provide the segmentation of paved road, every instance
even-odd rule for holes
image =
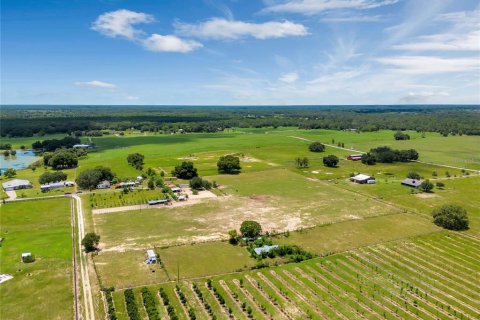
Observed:
[[[82,201],[80,197],[76,195],[72,195],[72,198],[75,199],[75,205],[77,213],[78,232],[78,245],[80,249],[81,255],[79,260],[80,264],[80,269],[81,279],[83,290],[84,304],[85,320],[94,320],[95,318],[94,307],[92,293],[89,276],[88,265],[88,258],[86,253],[82,250],[81,241],[85,234],[85,229],[84,218],[83,214]]]

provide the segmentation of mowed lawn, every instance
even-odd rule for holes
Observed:
[[[320,226],[295,232],[291,232],[288,236],[280,235],[273,240],[278,244],[298,245],[308,251],[319,255],[323,255],[341,252],[355,248],[416,236],[429,233],[440,232],[442,229],[436,226],[428,219],[416,215],[404,213],[402,213],[357,220],[347,221],[324,226]]]
[[[98,255],[94,256],[94,260],[98,277],[99,277],[103,286],[106,287],[114,286],[116,289],[132,287],[148,284],[154,284],[168,281],[167,272],[158,265],[149,265],[145,263],[146,255],[146,250],[134,250],[123,252],[102,252]]]
[[[0,249],[1,260],[0,258],[1,273],[12,274],[14,278],[0,285],[0,317],[5,320],[10,319],[71,319],[73,315],[72,264],[72,247],[69,199],[51,199],[47,200],[30,201],[4,204],[0,207],[1,227],[1,236],[4,240]],[[21,263],[21,256],[22,252],[30,252],[35,255],[36,261],[29,264]]]
[[[178,271],[180,279],[228,273],[250,268],[256,263],[255,259],[251,258],[249,253],[245,247],[234,246],[226,242],[213,242],[191,245],[176,246],[163,249],[156,250],[163,262],[169,275],[171,280],[176,280]]]
[[[225,242],[210,242],[191,245],[183,245],[164,248],[153,248],[160,256],[163,266],[157,265],[147,265],[145,262],[146,250],[134,250],[122,252],[111,251],[101,253],[94,257],[97,271],[102,283],[106,287],[113,286],[118,289],[161,283],[169,281],[176,280],[179,273],[181,279],[221,274],[243,270],[251,267],[257,262],[250,255],[245,247],[233,246]]]

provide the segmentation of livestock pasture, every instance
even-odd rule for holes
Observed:
[[[67,319],[73,317],[72,261],[72,249],[69,200],[61,198],[3,204],[0,209],[1,231],[0,236],[3,240],[0,250],[0,268],[2,273],[12,274],[13,279],[1,284],[0,291],[0,314],[2,319]],[[23,252],[30,252],[34,255],[36,260],[32,263],[22,263],[20,257]]]

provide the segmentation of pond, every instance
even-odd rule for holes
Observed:
[[[40,158],[36,156],[34,152],[29,150],[16,150],[16,156],[11,156],[6,157],[2,154],[0,154],[0,170],[5,170],[11,168],[15,169],[15,170],[27,168],[31,164],[40,159]]]

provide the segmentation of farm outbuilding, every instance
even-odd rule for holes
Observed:
[[[102,181],[95,187],[98,189],[107,189],[111,187],[111,183],[109,181],[105,180],[103,181]]]
[[[30,181],[26,180],[19,179],[15,179],[3,183],[2,186],[5,191],[11,191],[21,189],[32,188]]]
[[[371,176],[363,174],[359,174],[357,175],[352,177],[349,179],[353,182],[361,184],[371,184],[375,183],[375,178]]]
[[[147,256],[146,263],[149,264],[155,264],[157,261],[157,257],[154,251],[152,250],[147,250]]]
[[[402,185],[411,187],[416,188],[417,188],[422,184],[423,180],[407,178],[401,182]]]
[[[89,149],[93,148],[93,146],[88,144],[77,144],[73,145],[73,148],[76,149]]]
[[[272,250],[279,247],[278,245],[273,245],[269,246],[265,246],[259,247],[254,249],[255,254],[257,255],[261,255],[263,253],[267,253]]]
[[[22,262],[30,262],[32,258],[32,253],[28,252],[21,254],[21,258]]]
[[[41,185],[40,187],[41,191],[46,191],[54,189],[62,188],[67,187],[71,187],[75,185],[76,184],[72,181],[60,181],[62,182],[57,182],[46,184]]]
[[[346,160],[357,161],[361,160],[363,155],[361,154],[352,154],[354,155],[350,155],[346,158],[348,159]]]
[[[121,188],[132,188],[136,186],[138,184],[135,182],[122,182],[116,185],[117,190],[118,189]]]

